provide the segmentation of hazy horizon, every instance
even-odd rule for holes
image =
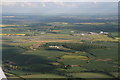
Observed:
[[[95,2],[97,3],[93,2],[61,2],[63,3],[59,2],[55,3],[51,2],[8,2],[4,3],[0,6],[2,6],[2,12],[3,16],[5,14],[26,14],[31,15],[29,14],[34,15],[65,15],[63,14],[68,15],[117,15],[118,11],[118,3],[116,2]]]

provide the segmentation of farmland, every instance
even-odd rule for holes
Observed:
[[[109,21],[105,20],[104,17],[98,18],[95,17],[89,18],[85,20],[81,17],[71,16],[73,17],[67,16],[59,16],[54,18],[50,17],[48,18],[52,20],[45,19],[49,16],[44,16],[42,20],[35,19],[36,16],[19,15],[15,15],[16,17],[17,18],[11,17],[3,17],[3,24],[5,25],[0,25],[1,28],[2,26],[2,33],[0,36],[2,36],[2,42],[3,64],[3,69],[5,73],[8,78],[14,78],[18,77],[22,80],[28,78],[117,78],[119,73],[118,71],[120,67],[118,61],[118,46],[119,42],[117,30],[117,25],[118,27],[116,20],[109,20],[109,16],[105,19],[108,19]],[[74,18],[74,21],[68,19],[70,18]],[[24,23],[21,18],[20,17],[24,18]],[[19,34],[25,34],[23,35],[17,35]],[[38,16],[36,17],[40,17],[42,16]]]

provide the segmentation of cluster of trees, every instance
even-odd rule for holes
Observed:
[[[47,43],[43,46],[47,46],[45,47],[50,46],[62,46],[66,48],[67,48],[78,51],[87,51],[91,49],[99,49],[97,48],[103,49],[109,47],[107,46],[97,45],[90,43],[65,43],[53,42],[49,42],[51,43]]]

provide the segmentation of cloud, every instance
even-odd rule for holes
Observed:
[[[120,0],[1,0],[4,2],[118,2]]]
[[[2,2],[1,1],[0,6],[12,6],[16,5],[16,2]]]
[[[24,3],[20,5],[18,5],[23,7],[26,6],[31,6],[35,7],[36,6],[32,3],[34,2],[36,3],[39,2],[37,3],[41,2],[41,5],[44,7],[47,5],[44,3],[49,2],[54,2],[52,3],[56,4],[60,6],[64,6],[65,5],[64,2],[94,2],[96,5],[96,2],[119,2],[119,0],[2,0],[0,4],[0,6],[16,6],[14,5],[18,4],[18,2]],[[39,5],[40,5],[40,4],[39,3]],[[75,5],[74,4],[74,6],[75,6]]]
[[[12,6],[16,6],[19,7],[17,6],[22,7],[39,7],[37,6],[46,7],[46,5],[47,7],[46,2],[2,2],[1,4],[0,2],[0,6],[10,6],[8,7]],[[60,6],[64,6],[65,4],[62,2],[51,2],[53,3]]]
[[[1,4],[0,2],[0,6],[7,7],[34,7],[32,8],[37,7],[41,4],[37,5],[39,4],[38,3],[32,2],[2,2]],[[40,5],[44,6],[43,5],[43,4]]]
[[[107,13],[105,14],[110,13],[118,13],[116,12],[117,10],[117,6],[118,8],[117,4],[119,3],[115,2],[117,3],[111,3],[107,2],[106,4],[106,2],[102,3],[96,2],[97,3],[89,2],[4,2],[6,3],[2,4],[3,8],[3,12],[6,13],[27,13],[42,14],[53,14],[64,13],[62,14],[66,13],[65,14],[71,13],[70,14],[74,13],[72,14],[82,14],[87,13],[85,14],[92,13],[90,14],[97,13],[95,14],[100,13]]]

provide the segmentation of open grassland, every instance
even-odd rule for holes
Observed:
[[[67,77],[63,76],[52,74],[35,74],[37,75],[32,75],[22,76],[20,77],[27,78],[65,78]]]
[[[65,55],[60,58],[62,59],[87,59],[87,57],[85,56],[79,56],[69,55]]]
[[[118,40],[111,38],[106,35],[86,35],[83,37],[87,37],[92,39],[92,41],[118,41]]]
[[[112,78],[112,77],[105,74],[99,73],[72,73],[74,74],[70,74],[75,78]]]
[[[117,60],[119,59],[115,56],[118,56],[118,47],[114,47],[116,48],[102,50],[102,49],[91,50],[90,53],[94,53],[92,54],[96,55],[96,57],[104,59],[104,58],[108,58],[116,60]],[[105,54],[104,55],[104,53],[105,53]],[[113,54],[114,54],[114,55],[113,56]]]
[[[69,60],[71,59],[59,59],[61,60],[57,60],[65,64],[66,65],[81,65],[82,66],[87,64],[87,60],[83,60],[77,59],[78,60],[73,59]]]

